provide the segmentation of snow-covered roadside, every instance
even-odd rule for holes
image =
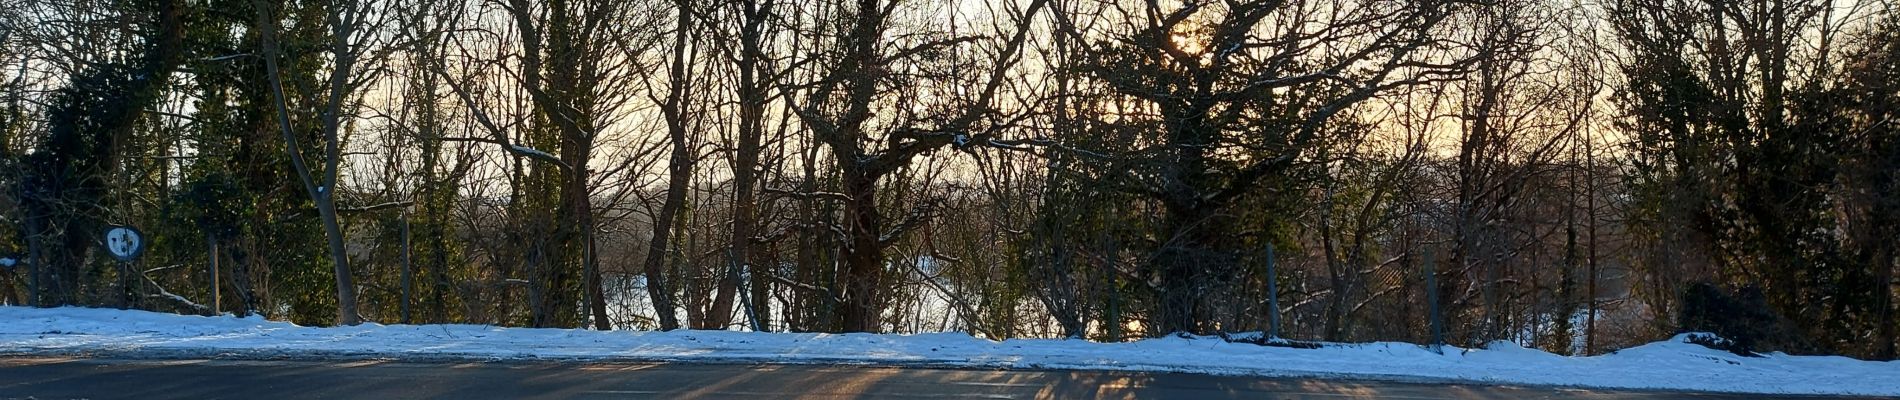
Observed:
[[[1681,337],[1595,357],[1565,357],[1501,343],[1478,351],[1446,347],[1443,356],[1409,343],[1379,343],[1329,346],[1318,349],[1268,347],[1210,339],[1167,338],[1108,344],[1069,340],[984,340],[957,333],[912,335],[758,333],[711,331],[632,332],[507,328],[467,325],[388,326],[369,324],[355,327],[315,328],[251,318],[203,317],[105,309],[0,307],[0,355],[72,355],[85,354],[248,357],[354,357],[445,360],[528,360],[541,359],[699,362],[853,363],[980,367],[1155,371],[1274,376],[1347,376],[1430,381],[1439,380],[1610,388],[1633,388],[1785,394],[1900,395],[1900,362],[1866,362],[1848,358],[1771,355],[1760,358],[1742,357],[1681,342]]]

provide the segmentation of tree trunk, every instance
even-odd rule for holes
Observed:
[[[688,143],[688,128],[683,109],[687,101],[687,83],[684,78],[687,65],[685,52],[692,24],[692,14],[686,7],[678,7],[669,83],[670,91],[662,109],[666,121],[671,151],[669,162],[669,184],[662,207],[654,218],[652,233],[644,265],[647,289],[662,330],[674,330],[680,327],[675,311],[676,303],[666,282],[664,267],[671,237],[670,229],[684,203],[696,159]]]
[[[332,258],[338,304],[338,325],[357,325],[362,321],[357,314],[356,295],[348,262],[344,236],[338,221],[334,203],[330,196],[331,190],[323,189],[316,203],[328,241],[328,249]]]
[[[669,169],[669,183],[662,206],[652,222],[652,230],[647,253],[643,265],[643,270],[646,275],[646,287],[662,330],[674,330],[680,327],[675,311],[675,305],[664,271],[664,267],[671,237],[670,229],[684,203],[691,177],[692,157],[686,144],[682,128],[672,130],[672,153]]]
[[[1341,342],[1344,313],[1345,314],[1347,290],[1346,284],[1344,260],[1338,255],[1332,213],[1335,194],[1334,183],[1328,181],[1324,190],[1324,200],[1320,205],[1319,224],[1322,246],[1322,252],[1332,290],[1325,315],[1324,341]]]
[[[881,220],[876,201],[876,177],[866,175],[860,168],[847,161],[840,161],[845,164],[843,182],[848,198],[845,202],[847,224],[848,246],[844,249],[845,273],[838,278],[844,286],[843,297],[843,332],[879,332],[882,320],[883,300],[880,295],[883,271],[882,259]]]
[[[354,325],[361,323],[356,311],[356,299],[342,230],[338,221],[333,198],[340,154],[338,120],[354,61],[348,39],[355,26],[346,25],[336,26],[333,32],[331,54],[336,60],[329,81],[329,100],[321,116],[323,133],[325,140],[325,170],[318,173],[310,170],[299,148],[291,125],[287,100],[276,58],[278,50],[275,36],[276,26],[269,14],[272,9],[260,0],[254,2],[267,71],[277,110],[277,119],[286,144],[286,149],[294,169],[313,201],[326,234],[329,252],[332,260],[338,306],[337,324]],[[329,9],[329,22],[336,24],[346,24],[340,16],[347,5],[332,5]]]
[[[568,162],[572,166],[566,190],[569,201],[570,216],[576,225],[570,228],[576,234],[581,253],[581,261],[583,269],[583,283],[587,306],[595,329],[603,331],[611,330],[611,321],[607,313],[596,246],[595,233],[598,229],[595,225],[588,183],[591,177],[590,171],[586,168],[587,160],[591,155],[592,140],[584,140],[585,143],[577,144],[579,155]],[[587,136],[584,132],[580,136]]]
[[[1876,251],[1877,261],[1870,265],[1878,270],[1876,302],[1878,308],[1876,321],[1879,325],[1876,348],[1874,359],[1893,360],[1896,355],[1896,328],[1894,318],[1893,290],[1894,270],[1894,250],[1891,243]]]
[[[1164,223],[1154,270],[1161,274],[1157,330],[1150,335],[1177,333],[1207,333],[1201,303],[1206,295],[1206,272],[1217,233],[1212,220],[1218,206],[1207,201],[1200,191],[1215,185],[1208,169],[1207,143],[1212,133],[1205,124],[1208,110],[1203,104],[1179,103],[1165,103],[1162,114],[1171,122],[1167,139],[1171,146],[1172,162],[1162,166]]]
[[[1204,257],[1211,243],[1210,230],[1203,226],[1211,216],[1212,211],[1202,207],[1183,206],[1171,203],[1166,206],[1165,242],[1155,258],[1155,269],[1161,274],[1157,308],[1157,330],[1149,333],[1156,336],[1174,333],[1186,333],[1203,334],[1208,333],[1201,305],[1207,294],[1203,293],[1206,276],[1203,272],[1209,259]]]
[[[1593,137],[1586,134],[1584,139],[1585,155],[1584,165],[1585,171],[1585,207],[1587,246],[1585,260],[1587,267],[1586,297],[1587,317],[1585,331],[1584,355],[1595,355],[1596,323],[1598,315],[1598,306],[1597,223],[1595,159]]]
[[[758,179],[756,175],[764,130],[765,86],[758,82],[759,68],[763,55],[761,49],[762,25],[769,10],[761,8],[756,0],[741,1],[745,24],[740,35],[741,51],[737,62],[738,76],[739,118],[738,142],[733,165],[734,201],[730,242],[732,263],[745,268],[751,277],[749,298],[751,311],[758,330],[770,329],[769,280],[762,277],[772,273],[768,266],[757,264],[752,252],[752,237],[756,235],[758,199],[755,188]]]

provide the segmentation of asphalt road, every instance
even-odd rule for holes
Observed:
[[[1724,399],[1752,397],[1698,393],[1589,390],[1561,388],[1409,383],[1323,379],[1225,377],[1189,374],[1062,371],[1015,371],[836,366],[669,364],[468,363],[164,360],[38,358],[0,358],[0,399],[400,399],[436,398],[455,399],[605,398],[722,399],[775,398],[822,399],[1126,399],[1331,399],[1354,398],[1407,399]]]

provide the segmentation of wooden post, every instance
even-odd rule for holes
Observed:
[[[401,233],[402,268],[401,283],[402,296],[401,307],[401,324],[411,324],[412,280],[411,236],[408,212],[405,208],[401,215],[400,227]]]
[[[207,234],[207,240],[209,248],[208,254],[210,270],[210,282],[212,293],[212,309],[214,315],[221,315],[221,299],[219,275],[219,244],[213,235]]]
[[[1277,276],[1275,264],[1274,247],[1270,242],[1266,247],[1266,255],[1268,290],[1267,296],[1269,305],[1268,316],[1269,318],[1268,339],[1275,339],[1279,337],[1279,315],[1280,311],[1277,300]]]
[[[1442,353],[1442,347],[1444,340],[1436,282],[1434,247],[1426,247],[1425,254],[1424,272],[1426,277],[1426,288],[1432,339],[1431,345],[1434,352]]]
[[[1117,273],[1120,256],[1118,249],[1118,241],[1111,236],[1104,239],[1105,244],[1102,248],[1106,255],[1103,272],[1106,282],[1108,297],[1107,301],[1108,305],[1107,312],[1105,317],[1109,342],[1121,342],[1123,338],[1123,331],[1124,327],[1120,311],[1120,291],[1117,279]]]

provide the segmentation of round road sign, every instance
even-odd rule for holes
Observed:
[[[135,228],[128,226],[115,226],[107,229],[105,240],[106,247],[113,256],[121,261],[130,261],[141,255],[146,244],[140,232]]]

